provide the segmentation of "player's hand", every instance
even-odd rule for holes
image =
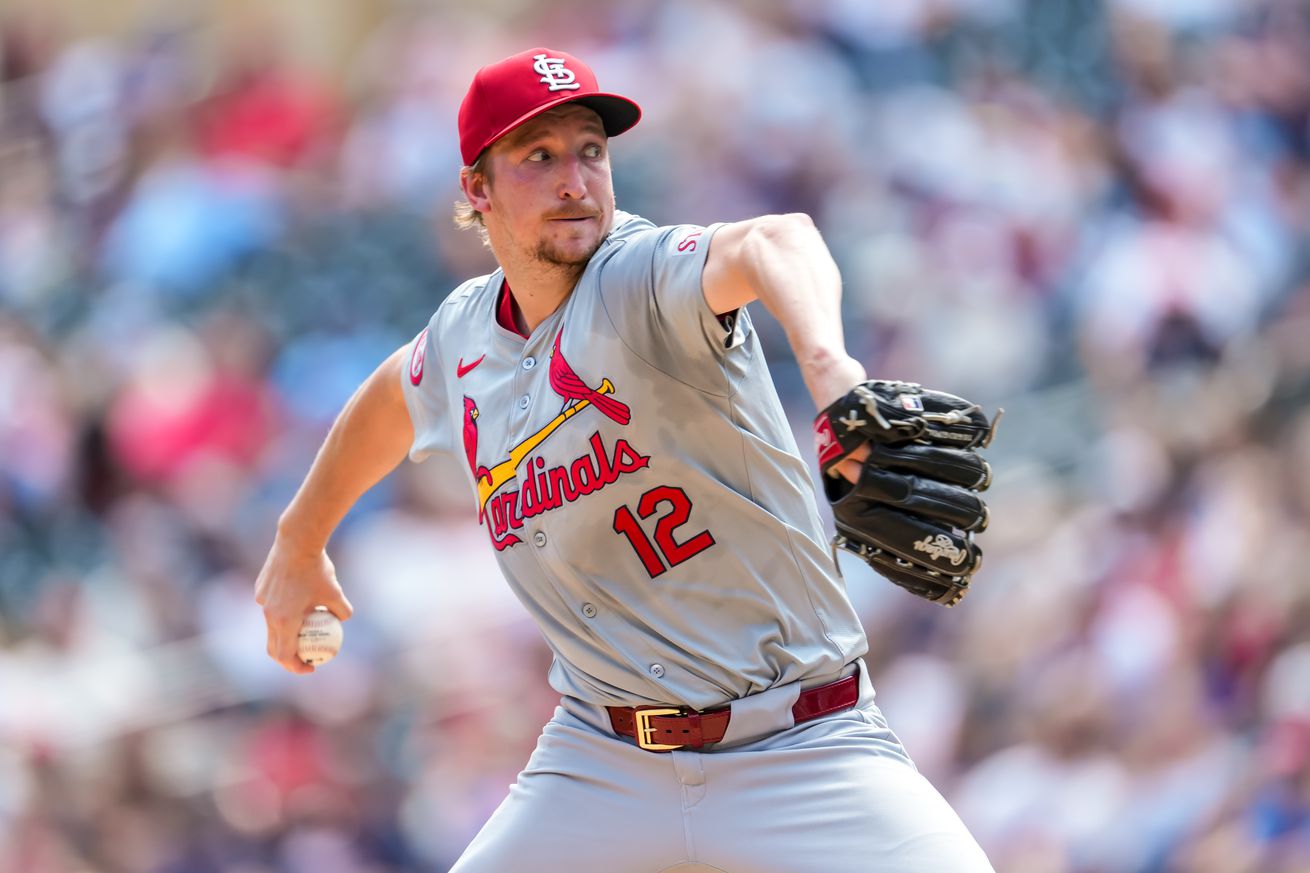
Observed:
[[[855,449],[844,459],[836,465],[837,472],[848,481],[853,484],[858,481],[862,467],[862,463],[869,455],[871,451],[869,444],[865,443]]]
[[[992,441],[998,417],[989,418],[978,405],[960,397],[907,382],[876,380],[861,383],[818,414],[814,429],[824,491],[831,504],[837,532],[833,545],[854,553],[887,579],[919,596],[951,607],[967,593],[973,576],[982,564],[982,551],[973,538],[987,527],[990,513],[980,495],[991,484],[991,468],[978,452]],[[858,449],[866,455],[858,480],[849,483],[850,475],[835,476],[838,467]]]
[[[278,534],[255,584],[255,601],[262,607],[267,627],[267,652],[280,666],[293,673],[313,673],[314,668],[300,660],[297,653],[298,634],[304,617],[318,605],[322,605],[344,622],[353,614],[353,609],[337,581],[334,566],[323,549],[298,548],[290,539]]]
[[[832,354],[825,350],[813,356],[799,355],[798,360],[802,374],[818,409],[823,409],[850,391],[852,386],[864,382],[868,377],[863,365],[845,353]],[[836,471],[851,483],[859,481],[861,463],[870,453],[869,446],[863,445],[853,450],[835,466]]]

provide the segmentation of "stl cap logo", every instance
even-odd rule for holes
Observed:
[[[576,82],[575,74],[564,65],[564,59],[550,57],[544,54],[539,54],[534,56],[533,70],[541,75],[541,82],[548,85],[550,91],[567,90],[573,90],[581,87],[580,83]]]

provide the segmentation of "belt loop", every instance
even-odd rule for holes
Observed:
[[[688,728],[689,732],[686,744],[695,748],[700,748],[704,746],[702,720],[702,713],[698,711],[692,711],[688,716]]]

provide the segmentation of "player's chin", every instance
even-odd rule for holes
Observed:
[[[597,221],[578,222],[576,226],[563,228],[563,233],[557,231],[541,241],[537,253],[540,260],[559,265],[576,266],[585,264],[600,246],[601,238]]]
[[[601,222],[598,217],[573,219],[556,219],[549,222],[548,237],[561,242],[594,240],[600,236]]]

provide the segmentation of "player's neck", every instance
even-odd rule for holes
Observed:
[[[516,305],[515,312],[517,326],[527,336],[541,323],[551,316],[570,295],[585,267],[580,266],[573,268],[531,262],[527,263],[508,263],[509,258],[501,263],[508,287]]]

